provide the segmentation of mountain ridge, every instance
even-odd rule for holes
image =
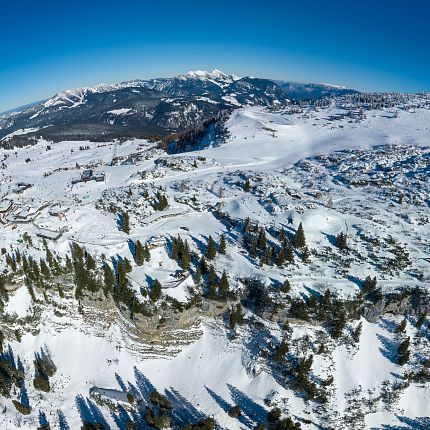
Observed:
[[[242,77],[215,69],[211,72],[199,70],[190,71],[172,78],[157,78],[145,80],[140,79],[111,84],[102,84],[65,90],[44,101],[32,105],[20,111],[0,117],[0,139],[9,139],[13,136],[18,145],[41,136],[49,140],[80,140],[85,139],[102,140],[125,137],[148,138],[183,132],[192,128],[196,125],[212,120],[223,112],[246,106],[258,106],[277,107],[284,106],[294,100],[301,100],[305,98],[320,98],[330,95],[354,93],[355,90],[341,89],[318,84],[295,84],[267,79],[246,76]],[[15,137],[18,130],[38,129],[19,138]]]

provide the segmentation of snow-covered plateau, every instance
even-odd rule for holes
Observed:
[[[369,429],[398,430],[430,428],[430,331],[429,327],[430,237],[430,110],[422,106],[408,108],[348,109],[333,102],[324,106],[312,105],[281,108],[241,107],[190,142],[172,143],[166,148],[156,142],[136,139],[106,142],[37,140],[35,145],[0,150],[0,246],[1,282],[0,429],[231,429]],[[127,117],[132,108],[110,109],[111,117]],[[199,71],[198,78],[213,78]],[[220,71],[213,77],[227,79]]]

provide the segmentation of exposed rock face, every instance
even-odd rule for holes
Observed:
[[[363,316],[371,322],[375,322],[384,314],[388,313],[398,315],[409,315],[416,316],[428,313],[430,313],[430,294],[423,289],[415,288],[413,289],[400,289],[389,293],[378,290],[373,293],[370,298],[373,303],[365,306],[363,310]]]

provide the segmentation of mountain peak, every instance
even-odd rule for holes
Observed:
[[[180,75],[179,74],[179,78],[187,79],[188,78],[206,80],[204,79],[227,80],[237,80],[241,78],[237,76],[232,74],[226,74],[218,69],[215,69],[211,72],[205,71],[203,70],[189,71],[184,74]]]

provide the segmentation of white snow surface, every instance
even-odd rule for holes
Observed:
[[[129,238],[147,241],[158,234],[169,237],[179,234],[189,238],[192,250],[210,234],[216,237],[226,230],[222,223],[206,211],[198,212],[169,196],[172,205],[165,213],[149,211],[137,223],[132,216],[134,226],[129,236],[118,230],[116,215],[97,209],[95,203],[112,190],[124,190],[135,184],[168,187],[173,183],[190,181],[202,184],[201,195],[206,203],[215,205],[221,200],[232,215],[242,218],[250,217],[264,222],[271,217],[257,201],[234,190],[220,199],[208,184],[220,187],[222,176],[239,171],[267,175],[291,166],[303,158],[345,149],[366,148],[384,144],[429,145],[430,110],[420,109],[413,113],[400,111],[396,118],[388,118],[383,111],[370,111],[361,123],[329,122],[330,109],[313,112],[310,116],[269,111],[263,108],[242,108],[233,112],[226,125],[231,136],[225,144],[209,146],[192,155],[208,160],[191,172],[164,168],[154,164],[155,158],[186,160],[189,154],[166,156],[151,143],[141,140],[120,143],[58,142],[47,152],[48,142],[41,140],[32,148],[4,150],[6,169],[1,170],[0,187],[3,198],[11,198],[16,206],[32,203],[41,210],[36,217],[44,226],[65,227],[65,232],[53,246],[57,254],[63,256],[69,251],[69,240],[74,240],[99,257],[121,255],[133,260],[127,242]],[[113,324],[105,333],[84,323],[76,308],[76,314],[65,322],[48,310],[43,311],[40,331],[26,332],[20,341],[8,341],[28,372],[33,368],[34,353],[42,348],[49,350],[58,369],[52,380],[52,393],[41,394],[27,381],[28,394],[33,410],[27,418],[16,413],[10,399],[0,398],[0,408],[6,407],[8,412],[0,417],[0,429],[36,429],[39,409],[45,411],[53,429],[60,429],[56,412],[62,410],[71,429],[80,429],[81,421],[76,396],[88,397],[92,387],[124,391],[142,388],[146,379],[159,390],[175,390],[195,408],[207,415],[214,415],[223,428],[234,430],[252,427],[267,408],[262,400],[273,390],[287,401],[286,409],[293,418],[305,417],[316,423],[318,418],[310,405],[292,391],[282,387],[265,368],[252,361],[241,341],[228,340],[220,321],[206,320],[201,322],[202,336],[175,356],[168,358],[146,357],[130,346],[130,341],[119,324]],[[381,336],[392,336],[383,323],[371,324],[362,319],[363,331],[359,345],[355,350],[342,345],[335,346],[332,363],[326,356],[315,357],[315,373],[325,377],[330,367],[334,369],[336,412],[341,414],[346,406],[345,395],[354,388],[361,387],[363,400],[386,381],[393,381],[401,368],[381,352]],[[302,222],[310,244],[316,245],[343,230],[348,219],[329,209],[314,208],[303,212],[289,211],[276,216],[277,223],[286,224],[289,216],[294,226]],[[180,267],[168,258],[165,247],[152,249],[150,265],[142,268],[134,267],[131,276],[137,285],[146,285],[145,275],[161,280],[164,293],[183,303],[188,299],[188,288],[194,285],[189,278],[182,283],[172,279],[171,274]],[[425,417],[429,415],[429,387],[412,384],[399,398],[401,415],[378,408],[366,417],[366,429],[402,424],[401,417]],[[356,289],[352,282],[327,275],[323,278],[309,270],[292,280],[294,294],[306,294],[305,285],[323,291],[327,288],[343,288],[346,294]],[[37,223],[0,225],[0,247],[23,247],[21,240],[24,232],[31,235],[40,248],[39,257],[44,258],[43,246],[35,235]],[[252,266],[233,245],[229,255],[219,257],[227,272],[243,276],[256,273],[267,278],[266,271]],[[27,288],[23,286],[11,293],[5,309],[6,314],[22,319],[28,315],[34,305]],[[231,406],[237,402],[248,403],[255,417],[248,410],[248,425],[231,418],[216,400],[217,395]],[[106,173],[106,182],[70,183],[89,165]],[[49,207],[59,200],[70,209],[63,220],[50,217],[47,213]],[[111,165],[113,150],[125,161],[141,151],[154,154],[151,158]],[[295,336],[304,333],[317,337],[314,327],[292,324]],[[185,74],[200,79],[218,78],[222,72],[196,72]],[[12,191],[18,181],[30,182],[33,186],[19,195]],[[103,415],[112,430],[119,427],[104,409]],[[126,114],[130,109],[120,109],[109,112],[115,115]],[[282,273],[274,271],[273,278],[282,279]],[[322,427],[310,424],[302,428],[315,429]],[[88,150],[78,151],[80,145],[89,146]],[[274,327],[270,334],[280,335]],[[289,177],[292,188],[296,179]]]

